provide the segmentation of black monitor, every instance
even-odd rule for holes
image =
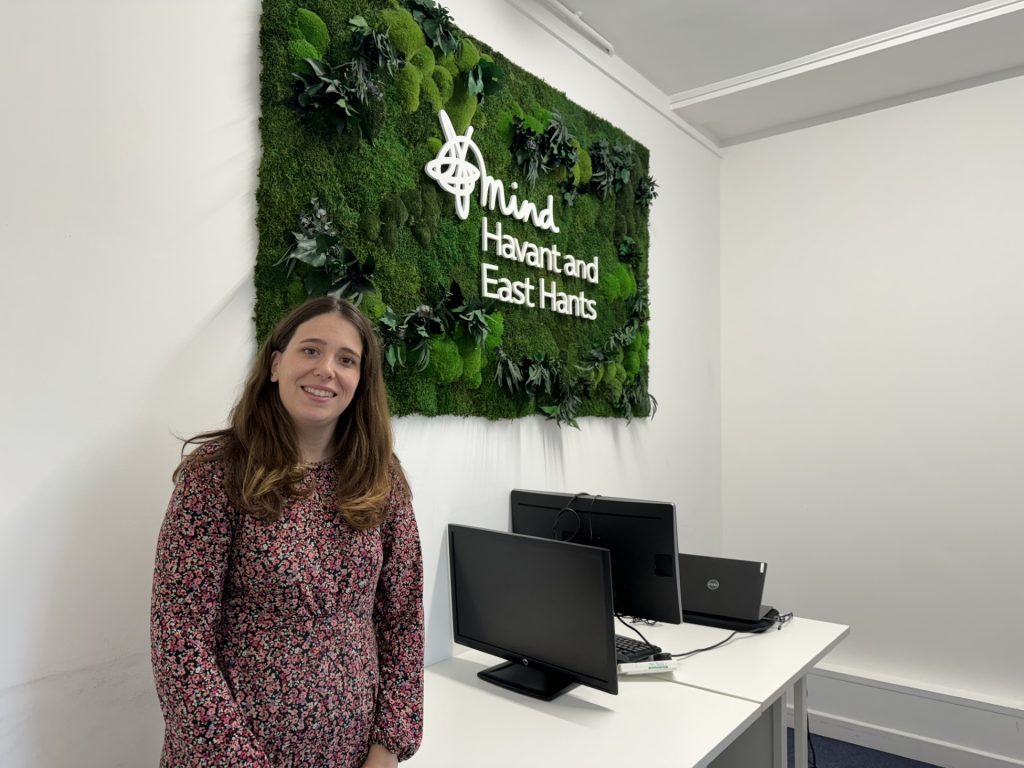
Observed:
[[[675,506],[671,503],[612,498],[588,495],[531,491],[515,489],[510,494],[511,530],[517,533],[607,548],[611,554],[615,612],[622,615],[676,624],[682,622],[682,614],[678,568]]]
[[[452,524],[448,525],[454,639],[458,643],[509,660],[478,673],[482,679],[532,697],[549,701],[580,683],[613,694],[618,693],[612,609],[610,553],[603,549]]]

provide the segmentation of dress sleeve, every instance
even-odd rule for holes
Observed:
[[[408,489],[398,474],[393,472],[386,519],[382,526],[383,562],[375,599],[374,617],[377,637],[380,680],[375,718],[370,740],[383,746],[403,760],[412,756],[418,748],[422,737],[423,717],[423,662],[424,654],[423,565],[419,536]]]
[[[198,461],[181,470],[158,538],[151,607],[151,657],[157,691],[165,721],[164,759],[177,768],[270,768],[270,762],[246,725],[216,658],[216,630],[221,614],[222,597],[232,535],[229,505],[224,490],[221,464]]]

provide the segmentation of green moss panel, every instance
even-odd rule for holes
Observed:
[[[513,281],[554,282],[567,295],[583,294],[598,301],[598,319],[591,321],[490,299],[489,335],[482,348],[464,337],[432,339],[430,363],[423,372],[406,367],[385,371],[394,414],[473,415],[502,420],[530,415],[552,402],[542,394],[509,396],[495,381],[499,349],[514,360],[560,360],[562,374],[584,384],[583,416],[612,417],[621,394],[648,379],[648,332],[644,325],[630,346],[604,364],[584,365],[589,351],[602,348],[627,321],[627,301],[648,283],[648,211],[635,203],[636,184],[648,173],[649,151],[600,117],[588,112],[481,41],[454,30],[462,42],[453,55],[433,49],[409,12],[392,0],[264,0],[260,39],[262,63],[260,128],[263,147],[257,196],[259,244],[254,273],[257,297],[255,319],[257,340],[262,341],[278,318],[306,297],[303,286],[281,262],[313,197],[328,211],[344,244],[360,261],[375,260],[374,291],[363,296],[360,309],[375,323],[390,309],[401,317],[423,304],[433,305],[454,281],[469,301],[481,299],[481,261],[498,265],[497,275]],[[360,14],[374,29],[385,29],[406,61],[395,74],[375,72],[384,97],[359,111],[365,134],[353,129],[339,136],[326,116],[299,109],[292,72],[301,70],[304,58],[322,58],[336,67],[352,57],[349,19]],[[542,206],[552,194],[560,233],[552,233],[481,208],[474,194],[467,221],[456,217],[452,198],[424,173],[424,166],[440,152],[443,139],[436,112],[443,106],[460,134],[469,127],[493,177],[520,184],[517,194]],[[527,186],[510,148],[513,118],[520,118],[540,134],[556,111],[570,130],[579,160],[572,169],[542,173],[534,186]],[[480,250],[484,216],[492,230],[499,221],[504,235],[589,261],[599,257],[599,284],[541,269]],[[635,148],[629,182],[603,202],[588,189],[592,167],[586,148],[600,140]],[[502,89],[483,98],[469,92],[468,77],[484,55],[500,67]],[[618,244],[632,236],[638,256],[627,264],[618,260]],[[565,183],[576,184],[579,194],[571,208],[561,196]]]

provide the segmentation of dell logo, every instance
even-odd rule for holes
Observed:
[[[522,660],[522,664],[525,666],[529,666],[529,660],[525,658]]]
[[[718,589],[720,585],[719,581],[713,578],[709,579],[706,585],[709,590],[714,591]]]

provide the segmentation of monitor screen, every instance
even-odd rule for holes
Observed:
[[[677,624],[682,621],[678,567],[675,506],[671,503],[612,498],[582,494],[553,493],[515,489],[510,494],[511,530],[516,533],[606,548],[611,552],[615,612],[626,616]]]
[[[547,701],[581,683],[613,694],[618,692],[612,608],[610,561],[608,551],[598,548],[452,524],[448,525],[454,641],[509,661],[478,673],[484,680]]]

